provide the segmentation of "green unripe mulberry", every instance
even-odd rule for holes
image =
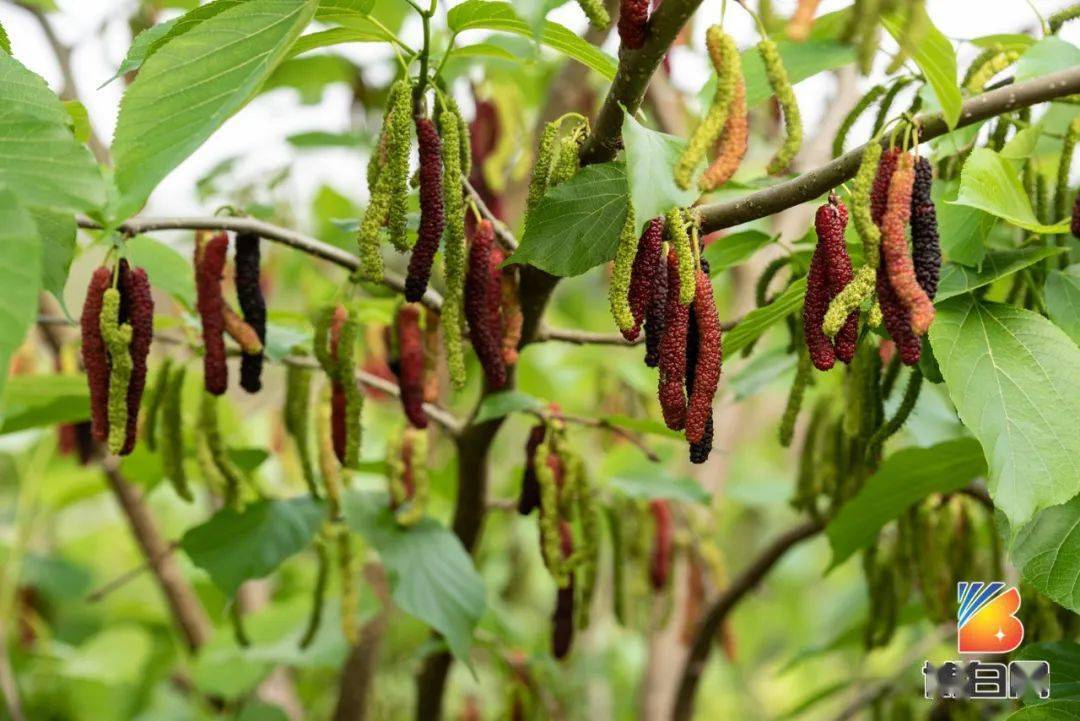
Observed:
[[[696,291],[696,279],[694,269],[694,257],[682,210],[676,208],[668,211],[666,217],[668,237],[676,254],[678,261],[679,302],[686,307],[693,302]]]
[[[461,155],[458,151],[461,147],[459,132],[460,115],[456,113],[453,107],[449,106],[440,114],[439,122],[442,138],[444,210],[445,214],[444,247],[444,272],[446,287],[441,313],[441,327],[450,380],[454,388],[461,389],[465,383],[465,364],[462,340],[463,306],[466,256],[465,221],[465,208],[463,196]]]
[[[100,322],[100,331],[109,354],[110,364],[108,406],[108,416],[109,428],[107,443],[109,453],[118,454],[123,447],[126,439],[126,429],[128,416],[127,393],[133,369],[133,365],[129,350],[132,341],[133,329],[129,323],[119,324],[119,318],[121,299],[120,292],[117,288],[108,288],[103,295]]]
[[[801,148],[803,133],[801,116],[791,83],[775,42],[766,37],[759,42],[758,49],[764,63],[768,80],[783,113],[785,129],[785,140],[767,167],[767,173],[777,174],[785,171]]]
[[[707,46],[717,77],[716,92],[711,107],[690,138],[686,148],[674,167],[674,178],[682,189],[690,188],[693,172],[720,136],[727,121],[735,91],[740,65],[730,59],[738,57],[738,50],[733,38],[724,32],[720,26],[714,25],[707,30],[706,38]]]

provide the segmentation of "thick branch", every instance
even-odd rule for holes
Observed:
[[[809,521],[791,529],[777,538],[753,561],[736,578],[713,605],[697,629],[693,645],[682,672],[673,713],[673,721],[689,721],[692,716],[697,686],[706,664],[717,633],[726,617],[750,591],[756,588],[773,567],[791,548],[821,531],[823,526],[817,521]]]
[[[731,201],[701,206],[702,230],[708,232],[730,227],[768,216],[817,198],[855,176],[865,146],[861,146],[818,168],[807,172],[791,180]],[[981,94],[964,102],[957,127],[968,126],[1004,113],[1080,92],[1080,66],[1021,83],[1004,87]],[[940,113],[917,116],[917,121],[921,129],[920,140],[927,141],[948,133],[949,129]]]
[[[160,230],[219,230],[254,233],[267,240],[283,244],[315,257],[325,260],[352,272],[359,268],[359,259],[350,253],[305,234],[256,219],[247,217],[206,216],[198,217],[133,218],[120,225],[118,230],[131,235]],[[441,309],[442,297],[430,287],[420,302],[436,312]],[[400,293],[404,293],[404,279],[399,275],[386,270],[383,284]],[[80,228],[100,230],[101,225],[86,217],[78,217],[78,223]]]

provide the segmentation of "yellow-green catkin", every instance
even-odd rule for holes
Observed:
[[[549,183],[549,187],[554,187],[567,181],[575,175],[580,168],[580,152],[581,146],[587,132],[587,125],[579,124],[567,135],[562,138],[559,144],[559,149],[553,161]]]
[[[717,78],[717,86],[712,105],[691,136],[683,153],[675,164],[674,175],[677,184],[684,189],[690,189],[693,173],[704,158],[709,149],[715,145],[727,121],[735,91],[739,66],[729,59],[738,57],[738,50],[734,39],[717,24],[707,29],[706,38],[707,47]]]
[[[696,284],[694,256],[690,238],[687,232],[685,219],[681,209],[675,208],[668,211],[666,215],[666,229],[668,238],[677,255],[678,261],[680,291],[679,300],[682,305],[688,305],[693,302],[696,290]]]
[[[158,446],[158,428],[162,402],[168,382],[168,378],[172,368],[172,358],[165,357],[145,400],[146,410],[143,428],[143,435],[147,449],[156,453]]]
[[[536,157],[529,186],[526,204],[524,224],[527,226],[529,214],[547,191],[549,186],[551,171],[555,154],[555,143],[560,127],[559,121],[553,121],[546,124],[540,136],[536,153]]]
[[[319,497],[309,439],[310,393],[312,370],[305,367],[289,364],[286,370],[285,429],[295,445],[303,477],[310,493],[315,499]]]
[[[351,537],[346,527],[342,525],[336,529],[337,542],[341,608],[340,612],[342,633],[347,643],[351,646],[358,642],[359,634],[357,612],[359,601],[359,590],[356,577],[357,570],[353,550]]]
[[[329,346],[329,334],[330,328],[336,308],[334,304],[327,304],[318,310],[312,319],[313,325],[313,348],[316,359],[323,370],[328,376],[333,377],[337,371],[337,360],[331,356]]]
[[[1080,17],[1080,3],[1076,3],[1053,14],[1048,18],[1048,24],[1051,34],[1057,34],[1065,23]]]
[[[1069,193],[1069,183],[1072,165],[1072,157],[1077,144],[1080,139],[1080,114],[1072,120],[1066,132],[1059,161],[1053,208],[1053,213],[1050,219],[1051,223],[1056,223],[1064,218],[1069,211],[1069,203],[1071,199]],[[1063,255],[1062,260],[1066,260]]]
[[[600,522],[594,492],[585,471],[583,460],[576,454],[570,454],[568,464],[571,468],[570,474],[575,480],[577,488],[576,496],[578,517],[581,529],[581,536],[579,562],[580,571],[576,589],[578,597],[575,602],[576,624],[580,629],[588,626],[592,599],[598,574],[600,535]]]
[[[125,443],[128,412],[127,395],[132,373],[133,365],[130,354],[130,347],[133,331],[131,325],[127,323],[119,324],[119,317],[121,299],[119,290],[110,287],[104,293],[99,324],[101,333],[109,355],[110,365],[108,407],[108,418],[109,424],[107,444],[109,452],[114,454],[119,453]]]
[[[308,623],[298,645],[300,649],[307,649],[315,638],[321,626],[323,608],[326,588],[328,584],[329,574],[329,556],[325,540],[319,535],[314,540],[313,547],[317,560],[317,572],[316,581],[312,593],[312,603]]]
[[[982,92],[986,84],[996,75],[1011,65],[1019,59],[1020,51],[997,48],[993,48],[979,55],[969,68],[962,86],[970,93],[974,94]]]
[[[880,17],[882,9],[882,0],[862,0],[860,12],[856,16],[858,25],[855,32],[855,37],[857,41],[856,54],[857,65],[862,75],[869,75],[872,69],[873,61],[879,47],[880,31]]]
[[[886,69],[886,74],[890,75],[898,71],[909,57],[906,48],[916,47],[924,39],[924,35],[927,28],[926,21],[925,0],[907,0],[907,6],[901,36],[904,40],[897,52]]]
[[[197,438],[200,464],[212,484],[220,483],[222,488],[224,506],[238,510],[240,506],[240,494],[241,472],[228,457],[221,434],[218,413],[218,396],[204,392],[201,399],[199,414],[198,434]]]
[[[404,431],[400,450],[401,454],[408,454],[406,461],[412,477],[413,491],[411,497],[399,507],[395,514],[395,518],[401,525],[408,526],[414,525],[423,519],[426,511],[429,492],[429,481],[427,468],[428,438],[426,431],[407,427]]]
[[[777,47],[772,39],[765,37],[758,43],[758,49],[765,66],[767,77],[783,113],[785,129],[785,137],[783,143],[766,168],[769,174],[778,174],[786,171],[791,162],[797,154],[802,145],[803,127],[800,112],[791,83]]]
[[[856,122],[870,107],[874,103],[886,93],[886,87],[882,85],[876,85],[864,94],[843,120],[833,140],[832,153],[833,158],[839,157],[844,151],[844,144],[848,134]]]
[[[904,424],[914,408],[920,394],[923,378],[921,370],[917,366],[912,369],[901,403],[890,419],[874,432],[867,444],[867,455],[874,454],[884,445],[885,441],[897,432]]]
[[[632,206],[628,206],[627,217],[620,235],[615,257],[612,275],[609,287],[609,302],[612,316],[618,328],[623,332],[632,330],[635,323],[629,302],[629,289],[632,270],[638,246],[638,239],[635,226],[635,215]]]
[[[863,301],[873,294],[876,284],[876,271],[872,266],[864,265],[857,269],[851,281],[831,301],[826,312],[822,327],[823,333],[831,339],[837,335],[844,325],[846,320],[850,314],[858,309]]]
[[[342,491],[342,482],[340,470],[333,445],[331,413],[331,384],[325,384],[320,394],[316,409],[316,430],[319,466],[326,495],[329,520],[337,520],[340,514]]]
[[[364,396],[356,379],[356,364],[355,349],[359,328],[354,307],[348,306],[348,315],[346,321],[342,326],[338,347],[337,379],[345,391],[346,403],[346,451],[343,465],[348,468],[355,469],[359,468],[362,442],[362,416]]]
[[[785,409],[779,429],[779,442],[784,447],[790,447],[793,439],[796,420],[801,409],[805,391],[811,379],[811,363],[809,355],[804,346],[800,346],[796,368],[796,374],[790,390]]]
[[[444,351],[451,383],[455,389],[463,389],[466,378],[464,352],[462,340],[463,322],[463,306],[466,258],[465,213],[462,184],[463,170],[461,161],[467,149],[460,150],[460,127],[461,117],[452,106],[448,106],[439,116],[442,141],[444,206],[445,211],[444,250],[444,274],[446,287],[441,312],[441,321]]]
[[[534,462],[541,493],[541,511],[539,519],[543,557],[546,565],[559,587],[565,587],[569,582],[569,572],[561,550],[560,523],[560,507],[559,491],[554,472],[547,462],[549,456],[556,452],[552,438],[556,430],[550,425],[543,441],[537,449]]]
[[[579,5],[593,27],[600,29],[607,28],[611,21],[603,0],[578,0]]]
[[[177,494],[186,501],[194,500],[189,486],[184,466],[184,443],[182,413],[182,392],[186,375],[186,368],[180,365],[168,374],[163,392],[160,425],[160,443],[163,471]]]

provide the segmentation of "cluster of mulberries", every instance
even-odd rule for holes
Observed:
[[[228,373],[224,338],[225,328],[225,304],[222,292],[222,282],[228,247],[228,236],[223,232],[207,237],[202,233],[196,235],[195,258],[195,271],[197,298],[197,308],[202,326],[204,379],[205,391],[215,395],[225,394],[228,383]]]
[[[936,211],[931,195],[932,177],[932,166],[927,158],[919,157],[915,164],[915,178],[912,193],[910,226],[911,224],[912,256],[916,275],[919,285],[931,301],[936,295],[939,280],[941,261],[941,251]]]
[[[427,118],[417,118],[415,122],[419,149],[419,167],[421,216],[417,240],[413,247],[405,283],[405,299],[410,302],[417,302],[422,298],[428,283],[434,256],[438,248],[445,224],[442,178],[442,151],[440,138],[434,122]]]
[[[590,25],[596,28],[601,29],[608,27],[610,23],[610,17],[603,1],[604,0],[578,0],[578,4],[589,20]]]
[[[912,332],[920,336],[925,334],[933,320],[935,313],[933,305],[917,278],[911,253],[908,246],[906,231],[912,208],[912,193],[915,177],[914,163],[911,155],[904,153],[900,157],[890,183],[886,211],[881,224],[882,246],[882,256],[893,290],[907,309]]]
[[[502,350],[504,363],[509,367],[518,363],[519,347],[522,337],[524,318],[520,302],[517,270],[514,266],[500,267],[505,257],[499,248],[493,255],[493,272],[500,291],[500,308],[502,332]]]
[[[127,391],[127,419],[125,440],[120,454],[125,455],[133,451],[137,437],[137,422],[140,405],[146,383],[147,367],[147,360],[153,336],[153,320],[154,304],[148,277],[144,269],[140,268],[130,269],[126,260],[121,260],[120,288],[122,296],[122,301],[127,311],[126,321],[132,326],[132,337],[130,347],[132,366],[131,378]]]
[[[399,309],[396,320],[397,343],[399,355],[398,370],[399,384],[402,404],[406,417],[415,428],[427,428],[427,418],[423,409],[424,395],[424,364],[423,335],[420,322],[420,308],[413,304],[405,304]]]
[[[820,370],[829,370],[838,358],[847,364],[854,356],[858,327],[857,310],[848,315],[834,341],[830,340],[823,330],[826,312],[830,303],[853,278],[853,271],[844,240],[844,230],[848,217],[845,205],[833,193],[827,203],[819,207],[814,219],[818,242],[811,260],[803,311],[804,336],[807,349],[814,367]]]
[[[622,46],[634,50],[641,48],[644,43],[648,33],[649,5],[649,0],[621,0],[619,17],[617,27]]]
[[[491,268],[495,242],[494,227],[488,219],[478,222],[470,247],[465,286],[465,315],[468,321],[471,341],[484,370],[488,385],[494,389],[502,388],[506,383],[507,371],[502,348],[502,322],[500,310],[501,287],[494,283]]]
[[[236,234],[235,263],[235,281],[237,296],[244,322],[254,331],[260,346],[266,343],[266,304],[261,285],[261,264],[260,237],[254,233],[245,232]],[[260,347],[257,352],[250,352],[246,349],[241,358],[240,377],[240,386],[249,393],[257,393],[261,388],[261,377],[264,360],[264,352]]]
[[[651,584],[654,590],[661,591],[666,587],[670,576],[673,561],[674,539],[673,520],[669,502],[663,499],[655,499],[649,502],[649,508],[652,516],[654,533],[649,565],[649,576]]]

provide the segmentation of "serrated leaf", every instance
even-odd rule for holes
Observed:
[[[1051,668],[1051,697],[1055,699],[1074,698],[1080,697],[1080,644],[1067,640],[1051,642],[1032,643],[1024,646],[1013,656],[1014,660],[1047,661]],[[1037,698],[1024,701],[1033,705],[1045,703]]]
[[[63,305],[63,294],[75,249],[77,227],[73,214],[32,207],[30,213],[34,221],[41,244],[42,264],[41,288],[50,293]]]
[[[228,508],[221,509],[207,521],[188,530],[180,540],[180,546],[196,565],[208,573],[216,586],[230,597],[244,581],[264,577],[276,569],[283,561],[307,547],[327,516],[323,503],[307,497],[299,497],[285,500],[259,500],[238,511]]]
[[[680,189],[673,178],[673,168],[686,147],[686,140],[645,128],[630,115],[624,113],[622,132],[627,180],[631,202],[635,212],[636,235],[640,235],[646,225],[654,218],[663,216],[670,209],[690,206],[697,198],[696,180],[689,191]]]
[[[503,417],[517,411],[534,410],[541,408],[544,404],[540,399],[522,392],[511,390],[486,395],[481,402],[472,423],[478,423]]]
[[[460,660],[467,661],[474,630],[486,607],[484,584],[469,555],[456,536],[435,520],[428,518],[409,528],[399,526],[389,508],[389,500],[385,494],[348,491],[344,497],[343,507],[346,523],[376,550],[389,573],[393,601],[398,608],[426,623],[443,635],[451,652]]]
[[[79,422],[90,419],[89,395],[85,377],[81,375],[19,375],[11,378],[3,392],[3,404],[4,414],[0,428],[0,434],[7,434],[32,428]]]
[[[723,349],[726,357],[733,357],[739,351],[753,342],[774,324],[801,308],[806,289],[806,278],[800,278],[792,283],[771,303],[751,311],[728,332],[723,336]]]
[[[774,240],[776,237],[758,230],[750,229],[718,237],[707,245],[703,251],[703,257],[709,262],[710,270],[710,275],[714,277],[723,271],[741,263],[751,257],[755,252]]]
[[[1064,271],[1053,270],[1048,273],[1044,288],[1045,300],[1050,319],[1067,333],[1076,343],[1080,346],[1080,264],[1070,266]]]
[[[987,254],[978,269],[952,263],[945,264],[942,269],[938,292],[935,301],[939,303],[948,299],[987,285],[1037,263],[1046,258],[1060,254],[1065,249],[1054,247],[1027,247],[1016,249],[993,251]]]
[[[315,12],[315,0],[247,0],[199,23],[195,28],[166,42],[146,60],[138,76],[123,96],[113,146],[117,186],[121,195],[118,216],[128,217],[139,209],[157,184],[228,119],[250,100],[284,57]]]
[[[1040,40],[1027,49],[1017,62],[1015,67],[1014,78],[1015,82],[1021,82],[1045,76],[1063,70],[1074,68],[1080,65],[1080,49],[1075,45],[1056,36],[1049,36]]]
[[[41,242],[33,219],[12,192],[0,184],[0,286],[3,290],[0,294],[0,397],[3,397],[4,385],[8,375],[8,364],[36,319],[39,291],[41,286],[42,258]],[[4,416],[4,408],[0,404],[0,422]]]
[[[24,205],[73,211],[91,211],[105,203],[105,191],[100,172],[89,151],[75,139],[70,128],[71,119],[62,102],[49,89],[43,79],[26,68],[9,55],[0,54],[0,107],[4,108],[0,120],[0,187],[6,186]]]
[[[339,27],[304,35],[296,40],[289,52],[289,57],[294,57],[311,50],[343,44],[352,43],[388,42],[393,36],[387,33],[373,22],[365,18],[358,18],[349,23],[349,27]]]
[[[1055,225],[1045,225],[1035,218],[1029,199],[1021,184],[1015,168],[997,153],[988,148],[978,147],[973,150],[964,164],[957,199],[952,203],[985,211],[1017,226],[1038,233],[1052,234],[1068,232],[1068,220]]]
[[[1062,699],[1063,700],[1051,699],[1048,703],[1028,706],[1009,715],[1004,721],[1080,721],[1080,700]]]
[[[930,336],[947,389],[961,419],[981,443],[990,468],[988,487],[996,504],[1015,526],[1025,522],[1041,509],[1063,503],[1080,493],[1080,434],[1076,433],[1076,419],[1080,417],[1080,377],[1075,373],[1080,364],[1080,350],[1065,333],[1040,315],[1014,306],[980,302],[970,294],[954,298],[939,305]]]
[[[1080,614],[1080,584],[1076,583],[1080,575],[1080,496],[1064,504],[1043,509],[1029,522],[1015,530],[1009,551],[1010,558],[1025,580],[1041,593],[1057,603]]]
[[[486,0],[467,0],[448,11],[448,26],[453,32],[458,33],[473,29],[485,29],[511,33],[531,39],[535,38],[542,44],[580,62],[610,81],[614,78],[617,65],[611,57],[560,24],[545,20],[541,24],[538,37],[528,22],[519,17],[511,3]]]
[[[530,213],[520,245],[506,263],[530,264],[559,277],[577,275],[614,258],[620,232],[626,220],[628,191],[626,171],[622,163],[613,162],[587,166],[569,180],[549,190]]]
[[[0,51],[9,54],[11,53],[11,49],[10,40],[4,27],[0,24]]]
[[[933,23],[923,4],[910,5],[924,16],[918,21],[923,29],[917,38],[910,37],[905,31],[906,23],[902,13],[895,12],[882,17],[882,25],[904,49],[924,74],[942,110],[948,128],[954,128],[959,120],[963,98],[958,83],[956,54],[952,44]]]
[[[970,266],[979,266],[986,254],[985,242],[998,219],[985,211],[961,205],[954,204],[959,190],[959,181],[934,182],[935,196],[942,250],[948,260]]]
[[[888,456],[855,496],[843,505],[825,529],[832,551],[831,570],[871,543],[885,524],[901,515],[906,509],[929,494],[955,492],[986,473],[987,467],[979,442],[970,438],[960,438],[925,448],[914,447],[902,449]]]
[[[127,240],[125,246],[127,257],[133,265],[144,269],[152,286],[157,289],[165,291],[187,308],[195,307],[195,290],[193,273],[190,261],[173,248],[149,236],[140,235]]]

